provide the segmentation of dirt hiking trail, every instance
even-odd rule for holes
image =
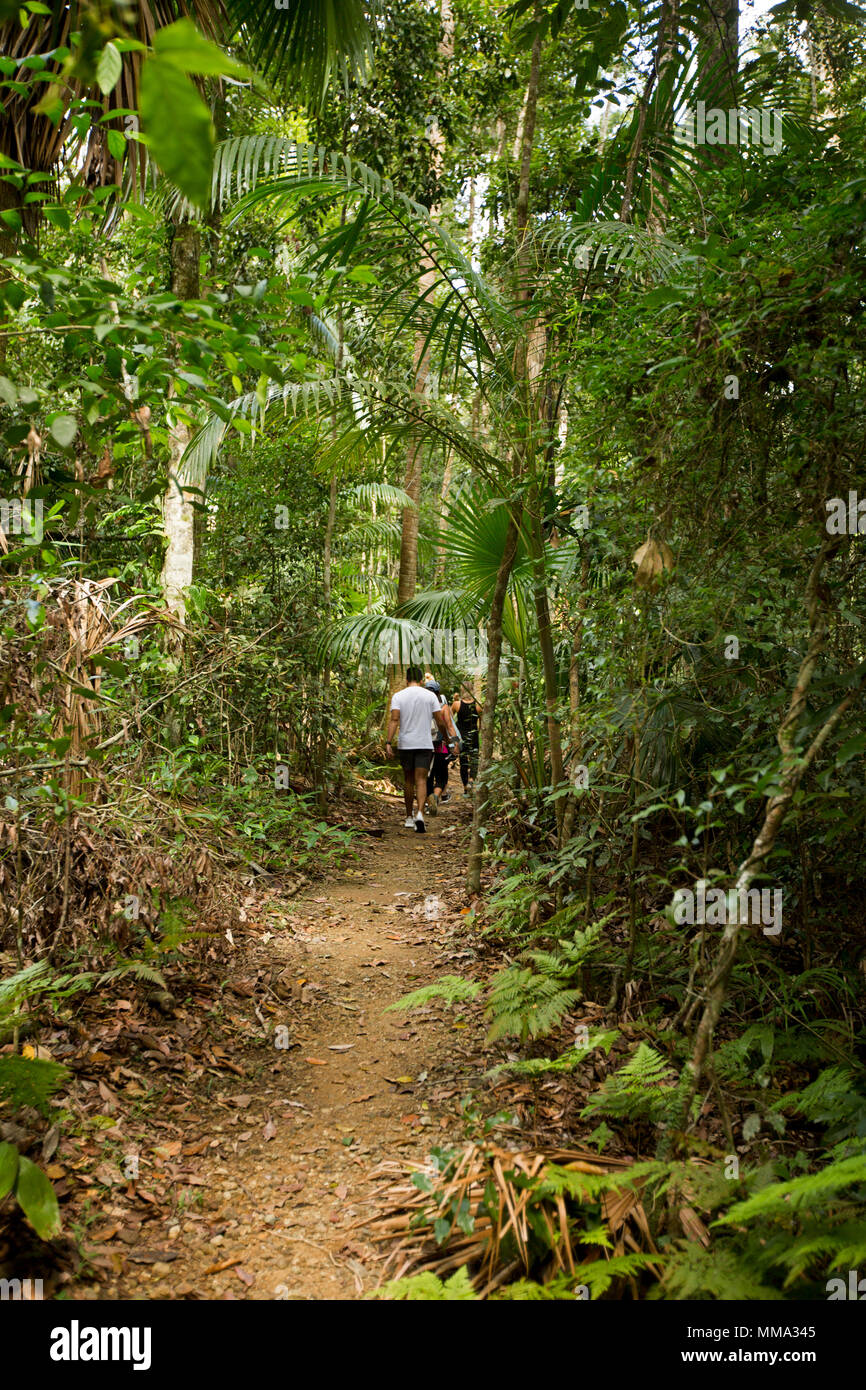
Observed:
[[[156,1152],[184,1164],[171,1214],[145,1212],[120,1276],[90,1291],[89,1296],[129,1299],[357,1299],[377,1284],[385,1249],[364,1238],[363,1221],[375,1214],[377,1197],[411,1161],[425,1161],[432,1147],[464,1137],[459,1104],[478,1072],[461,1044],[482,1043],[477,1024],[454,1015],[437,1000],[409,1014],[383,1012],[390,1003],[444,973],[459,973],[472,951],[465,941],[462,844],[470,816],[470,801],[457,792],[421,836],[403,827],[402,801],[379,796],[374,804],[382,836],[361,836],[356,864],[290,900],[257,886],[245,901],[246,924],[235,940],[224,996],[238,1048],[213,1045],[224,1069],[199,1081],[194,1101],[160,1108]],[[108,1205],[100,1215],[127,1220],[128,1208]]]

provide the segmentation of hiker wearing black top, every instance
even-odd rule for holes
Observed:
[[[437,696],[440,702],[440,709],[445,718],[446,729],[436,729],[432,730],[434,754],[427,784],[427,806],[429,814],[436,815],[440,804],[446,804],[450,799],[450,795],[447,791],[448,767],[458,742],[451,709],[441,692],[441,686],[426,672],[425,681],[425,688]]]
[[[464,699],[462,692],[455,695],[452,704],[452,711],[458,731],[462,739],[462,748],[460,758],[460,772],[465,794],[471,779],[476,779],[478,768],[479,744],[479,722],[482,705],[471,695]]]

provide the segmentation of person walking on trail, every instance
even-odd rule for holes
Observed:
[[[447,789],[449,764],[453,755],[452,750],[459,744],[459,737],[453,721],[451,709],[441,692],[441,687],[429,673],[425,673],[425,688],[433,692],[438,698],[441,712],[445,715],[445,734],[434,725],[432,729],[433,745],[433,760],[427,781],[427,808],[430,815],[436,815],[440,805],[445,804],[451,799]]]
[[[420,667],[411,666],[406,669],[406,688],[395,693],[391,700],[386,752],[389,759],[393,754],[393,741],[399,727],[397,750],[404,774],[405,828],[421,833],[426,831],[424,812],[427,794],[427,778],[433,759],[433,738],[431,732],[431,720],[435,722],[443,732],[447,733],[446,718],[440,706],[439,697],[422,686],[423,672]],[[417,798],[418,812],[413,815],[413,803]]]
[[[479,752],[479,722],[482,705],[469,690],[465,685],[452,699],[452,712],[462,743],[460,758],[460,771],[464,794],[467,794],[470,781],[474,781],[477,776]],[[464,692],[469,698],[463,698]]]

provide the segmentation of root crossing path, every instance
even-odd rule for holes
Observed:
[[[401,1166],[426,1159],[435,1146],[464,1140],[459,1103],[479,1073],[480,1026],[471,1012],[464,1020],[436,1000],[412,1013],[383,1012],[391,1002],[445,973],[459,973],[472,953],[461,913],[463,854],[470,803],[457,794],[421,835],[404,828],[399,799],[380,797],[377,809],[382,836],[361,836],[356,863],[298,898],[281,898],[268,888],[250,889],[226,982],[220,1044],[212,1050],[223,1067],[195,1084],[193,1101],[175,1108],[187,1186],[179,1178],[171,1208],[150,1221],[138,1263],[127,1263],[109,1298],[357,1299],[379,1283],[384,1251],[365,1236],[364,1224]]]

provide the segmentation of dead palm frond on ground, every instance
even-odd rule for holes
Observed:
[[[425,1272],[444,1278],[465,1266],[478,1297],[486,1298],[511,1281],[529,1276],[543,1283],[562,1275],[579,1281],[587,1264],[638,1255],[636,1265],[655,1264],[658,1253],[640,1194],[640,1173],[629,1158],[602,1157],[584,1149],[513,1152],[498,1146],[471,1144],[453,1157],[443,1172],[433,1164],[406,1169],[399,1164],[383,1164],[377,1175],[393,1179],[383,1196],[377,1217],[362,1224],[371,1241],[391,1247],[382,1266],[381,1284]]]

